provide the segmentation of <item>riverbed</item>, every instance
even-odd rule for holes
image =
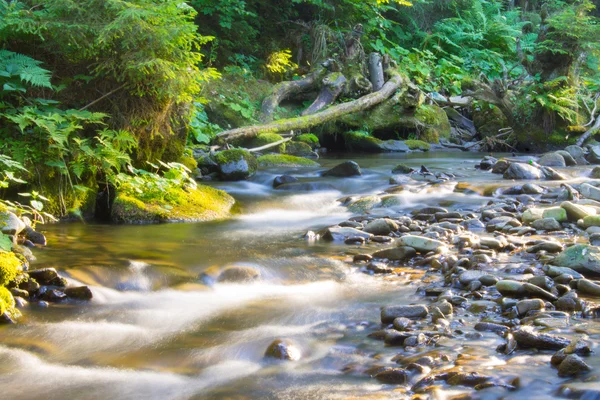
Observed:
[[[474,211],[493,199],[486,190],[455,191],[456,181],[478,188],[513,185],[497,175],[475,169],[483,153],[435,153],[326,156],[320,160],[322,167],[261,171],[249,181],[213,184],[235,196],[241,211],[231,220],[204,223],[128,226],[73,223],[43,226],[49,246],[36,251],[36,266],[54,267],[69,279],[90,286],[95,298],[88,304],[59,304],[43,309],[30,305],[17,325],[0,327],[0,392],[5,399],[300,399],[407,398],[406,388],[382,384],[360,371],[380,360],[389,360],[398,351],[366,336],[380,326],[380,306],[407,304],[419,301],[416,291],[424,272],[413,268],[393,277],[368,275],[351,262],[353,255],[387,246],[381,244],[357,245],[306,240],[305,234],[346,220],[354,215],[338,201],[345,196],[375,194],[390,187],[391,168],[401,162],[417,169],[422,165],[457,176],[452,182],[404,194],[402,204],[384,212],[398,216],[426,206],[440,206],[459,211]],[[542,399],[556,396],[561,385],[573,379],[559,378],[549,364],[550,354],[529,352],[506,356],[495,351],[502,338],[490,334],[473,343],[465,336],[445,340],[425,351],[451,355],[461,365],[499,377],[513,375],[522,381],[516,391],[495,390],[480,392],[479,398]],[[261,271],[261,280],[249,283],[210,283],[198,278],[202,274],[232,264],[250,265]],[[302,180],[330,182],[337,190],[309,192],[287,192],[272,189],[273,178],[287,171]],[[291,338],[301,348],[302,358],[294,362],[277,362],[264,359],[265,349],[274,339]],[[319,172],[351,158],[363,168],[363,176],[348,178],[320,178]],[[598,322],[573,319],[591,334],[597,351]],[[439,389],[435,398],[447,398],[465,392],[459,388]],[[572,181],[583,180],[584,168],[570,168]],[[589,365],[600,371],[600,363],[594,356]]]

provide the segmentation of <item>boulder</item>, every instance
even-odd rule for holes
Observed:
[[[267,348],[265,352],[265,358],[269,358],[273,359],[282,360],[296,361],[300,359],[302,354],[300,348],[292,341],[288,339],[277,339],[270,344]]]
[[[42,269],[32,270],[28,272],[30,278],[34,279],[38,282],[45,285],[49,284],[55,280],[58,276],[56,269],[52,268],[44,268]]]
[[[548,153],[543,155],[538,161],[539,164],[543,166],[556,167],[566,167],[566,163],[564,157],[560,154],[556,152],[551,152],[553,153]]]
[[[584,183],[580,185],[579,191],[582,196],[588,199],[591,199],[596,201],[600,201],[600,189],[591,185],[587,183]]]
[[[409,152],[411,151],[407,144],[403,141],[395,140],[389,140],[382,142],[379,146],[382,151],[387,152]]]
[[[247,179],[255,174],[258,166],[257,160],[250,152],[239,149],[235,149],[231,150],[224,150],[215,155],[215,160],[218,165],[221,179],[229,181],[234,181]]]
[[[600,179],[600,167],[594,167],[594,168],[591,172],[591,178],[596,179]]]
[[[513,335],[519,346],[523,348],[531,348],[555,350],[559,350],[567,346],[570,342],[570,340],[566,338],[554,335],[536,332],[534,328],[530,326],[523,326],[513,331]]]
[[[581,279],[577,281],[577,289],[583,294],[590,296],[596,297],[600,297],[600,285],[589,280],[585,279]]]
[[[583,149],[579,146],[574,145],[570,145],[565,148],[565,152],[566,150],[573,158],[576,161],[577,165],[585,165],[590,163],[585,159],[585,153]]]
[[[559,150],[555,152],[562,156],[565,162],[566,166],[573,166],[577,165],[577,162],[570,153],[564,150]]]
[[[592,164],[600,164],[600,146],[594,146],[590,148],[588,156],[587,155],[587,160]]]
[[[392,232],[397,231],[399,227],[393,220],[385,218],[380,218],[369,222],[363,229],[365,232],[370,233],[376,235],[388,235]]]
[[[400,246],[406,246],[411,247],[420,252],[425,253],[432,251],[438,252],[446,248],[445,244],[443,242],[433,239],[425,237],[412,235],[406,235],[399,238],[397,242]]]
[[[255,280],[261,277],[261,273],[256,267],[247,265],[232,265],[230,266],[226,266],[220,273],[216,281],[223,282],[243,282]]]
[[[522,163],[516,163],[512,162],[504,174],[504,179],[526,180],[537,179],[542,179],[543,175],[542,171],[534,166]]]
[[[5,234],[10,235],[18,235],[26,228],[26,224],[18,217],[13,213],[9,211],[0,212],[0,231]]]
[[[564,360],[560,363],[558,370],[558,375],[561,377],[569,377],[574,376],[591,371],[591,367],[584,362],[582,358],[575,354],[571,354],[566,356]],[[587,398],[583,396],[579,398]]]
[[[380,250],[372,254],[372,257],[382,259],[387,259],[391,261],[402,261],[410,259],[416,255],[416,250],[411,247],[403,246],[393,248]]]
[[[595,209],[578,204],[573,203],[568,201],[564,201],[560,206],[566,210],[568,221],[576,222],[580,219],[583,219],[588,216],[595,215],[596,213]]]
[[[362,175],[362,171],[357,163],[353,161],[346,161],[342,163],[321,174],[324,176],[343,177],[359,176]]]
[[[351,237],[361,237],[366,240],[370,239],[373,235],[369,233],[353,228],[349,227],[329,227],[318,233],[324,240],[329,241],[344,241]]]
[[[359,214],[364,213],[380,205],[382,200],[377,196],[366,196],[351,203],[348,206],[349,211]]]
[[[499,174],[504,174],[508,169],[511,164],[508,160],[501,159],[496,162],[492,168],[492,173]]]
[[[600,249],[595,246],[581,244],[572,246],[566,249],[551,261],[552,264],[559,267],[566,267],[578,272],[600,275]]]
[[[292,176],[288,175],[282,175],[276,177],[273,182],[273,188],[277,188],[282,185],[290,183],[298,182],[298,179]]]
[[[397,174],[408,174],[414,171],[414,169],[404,164],[398,164],[392,171],[392,173]]]
[[[67,296],[68,297],[72,299],[89,301],[93,298],[93,294],[91,290],[90,290],[88,286],[80,286],[78,287],[73,287],[65,289],[64,292]]]

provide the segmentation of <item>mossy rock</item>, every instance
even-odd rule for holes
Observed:
[[[505,128],[509,126],[508,121],[500,109],[497,107],[485,104],[473,111],[473,122],[477,131],[481,136],[483,138],[495,136],[498,134],[499,129]]]
[[[377,196],[368,196],[357,200],[349,205],[348,204],[348,208],[352,213],[361,214],[374,208],[381,205],[381,198]]]
[[[73,217],[82,218],[92,218],[95,212],[98,192],[98,184],[94,178],[90,178],[85,181],[79,183],[78,187],[87,188],[87,190],[72,189],[68,187],[68,183],[56,176],[47,176],[41,178],[41,185],[33,180],[34,184],[33,190],[36,190],[48,199],[44,204],[44,212],[49,213],[58,218]],[[60,194],[61,187],[64,190]]]
[[[9,290],[4,287],[0,287],[0,315],[2,315],[6,312],[12,316],[15,312],[15,301],[12,295]]]
[[[164,197],[169,200],[143,201],[128,193],[118,193],[112,207],[111,214],[112,222],[137,224],[150,223],[177,222],[192,222],[207,221],[226,218],[230,216],[235,200],[225,192],[208,186],[201,185],[196,189],[185,190],[182,188],[170,189]]]
[[[305,143],[309,145],[313,150],[320,147],[320,143],[318,137],[313,134],[310,133],[306,134],[302,134],[294,138],[293,141],[298,142]]]
[[[178,161],[179,163],[183,165],[191,171],[193,171],[198,167],[198,163],[192,155],[185,153],[184,154]]]
[[[258,158],[258,165],[263,168],[278,167],[314,167],[321,166],[316,162],[309,159],[289,155],[277,154],[267,154],[269,155],[264,155]]]
[[[284,138],[278,134],[274,133],[261,133],[252,139],[252,140],[244,142],[244,146],[248,148],[255,148],[260,147],[274,143],[283,140]],[[270,151],[284,153],[286,150],[286,142],[279,145],[268,149]]]
[[[14,280],[22,269],[22,263],[20,259],[13,253],[9,252],[0,251],[0,286],[6,286],[10,282]]]
[[[315,154],[314,153],[310,145],[302,142],[287,142],[285,149],[285,154],[302,157],[309,157]]]
[[[347,151],[364,152],[370,152],[375,153],[383,151],[381,147],[383,143],[383,141],[369,135],[364,132],[358,131],[349,131],[344,134],[345,146]]]
[[[406,140],[405,143],[411,150],[419,150],[426,151],[430,150],[431,146],[430,144],[424,141],[420,140]]]
[[[422,105],[415,110],[415,117],[425,128],[420,135],[420,139],[429,143],[439,143],[439,139],[449,139],[451,132],[451,126],[446,113],[442,108],[432,105]]]
[[[215,160],[219,167],[220,175],[223,180],[234,181],[246,179],[254,175],[258,167],[256,158],[248,151],[240,149],[234,149],[230,150],[224,150],[215,155]]]

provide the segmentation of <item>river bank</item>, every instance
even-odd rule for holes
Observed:
[[[476,392],[470,387],[436,380],[437,389],[416,396],[449,397],[466,394],[488,398],[532,397],[546,398],[560,394],[560,385],[588,381],[599,368],[594,356],[583,359],[594,371],[580,378],[561,378],[548,362],[554,352],[517,349],[509,355],[495,350],[507,340],[495,333],[474,331],[474,326],[485,316],[500,318],[501,308],[490,303],[498,297],[492,286],[467,291],[462,284],[452,283],[463,271],[442,266],[455,253],[470,260],[462,266],[472,272],[471,258],[485,254],[493,261],[482,269],[488,274],[520,279],[528,272],[503,268],[512,264],[538,264],[530,253],[509,251],[508,244],[492,253],[488,249],[463,246],[459,251],[449,235],[439,271],[418,257],[386,274],[365,274],[367,263],[354,261],[354,257],[392,247],[389,243],[346,244],[342,241],[308,241],[302,236],[365,214],[351,212],[338,199],[376,195],[393,186],[389,182],[392,170],[400,161],[415,169],[425,164],[431,171],[451,174],[456,177],[435,185],[415,181],[398,194],[402,202],[382,212],[372,208],[367,218],[408,216],[425,232],[434,230],[431,223],[416,218],[410,211],[441,206],[450,213],[475,214],[489,202],[498,203],[494,189],[518,185],[497,175],[475,169],[484,155],[459,153],[353,155],[364,175],[347,178],[319,177],[321,172],[340,163],[345,158],[325,157],[320,160],[323,167],[291,168],[287,171],[302,181],[326,181],[336,190],[304,193],[273,190],[272,182],[282,169],[262,170],[249,181],[213,183],[239,200],[242,212],[232,220],[197,224],[126,226],[64,224],[43,227],[51,245],[39,252],[37,264],[55,268],[71,280],[90,286],[95,297],[87,306],[58,305],[45,310],[29,310],[19,325],[0,328],[1,357],[4,367],[0,382],[6,396],[13,398],[47,397],[186,398],[406,398],[422,377],[455,371],[474,372],[517,389],[512,391],[499,386]],[[445,316],[452,334],[419,346],[388,346],[372,337],[389,323],[381,323],[380,307],[424,304],[432,315],[431,302],[444,299],[446,289],[468,302],[453,304],[453,316]],[[598,342],[597,322],[571,312],[568,326],[545,328],[550,334],[572,338],[585,329],[594,351]],[[260,271],[260,277],[250,282],[198,281],[199,276],[217,274],[233,264],[242,264]],[[267,347],[276,339],[289,339],[301,350],[299,361],[275,362],[263,358]],[[407,383],[395,385],[373,378],[382,366],[409,369]],[[571,183],[585,181],[591,166],[566,168]],[[429,317],[415,321],[410,329],[440,333]],[[24,393],[17,383],[33,373],[37,378]],[[574,243],[573,234],[551,233],[556,242]],[[425,286],[438,286],[436,296],[425,301]],[[543,186],[560,187],[561,182],[535,182]],[[415,361],[431,356],[431,366]],[[473,235],[486,237],[494,235],[474,230]],[[472,188],[456,190],[458,182]],[[515,219],[520,219],[520,210],[514,210]]]

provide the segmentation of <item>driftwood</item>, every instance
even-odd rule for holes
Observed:
[[[289,137],[266,145],[250,149],[247,149],[247,151],[252,152],[259,152],[279,145],[289,141],[294,137]]]
[[[578,146],[582,146],[585,141],[586,140],[598,131],[600,130],[600,115],[596,118],[595,122],[591,128],[589,129],[579,137],[576,143]]]
[[[383,57],[378,53],[374,52],[369,55],[368,65],[370,81],[372,85],[373,92],[379,91],[382,88],[385,81],[384,77],[383,62]]]
[[[338,97],[345,89],[347,81],[344,75],[340,73],[332,73],[323,79],[321,91],[315,100],[301,115],[306,115],[313,114],[330,105],[333,104]]]
[[[384,85],[380,91],[368,94],[356,100],[333,106],[314,114],[288,119],[281,120],[265,124],[243,127],[225,131],[216,135],[228,142],[234,139],[253,137],[261,133],[272,133],[285,132],[300,129],[307,129],[331,121],[335,120],[346,115],[359,112],[370,108],[384,101],[393,95],[403,82],[401,75],[396,70],[389,70],[390,79]]]

